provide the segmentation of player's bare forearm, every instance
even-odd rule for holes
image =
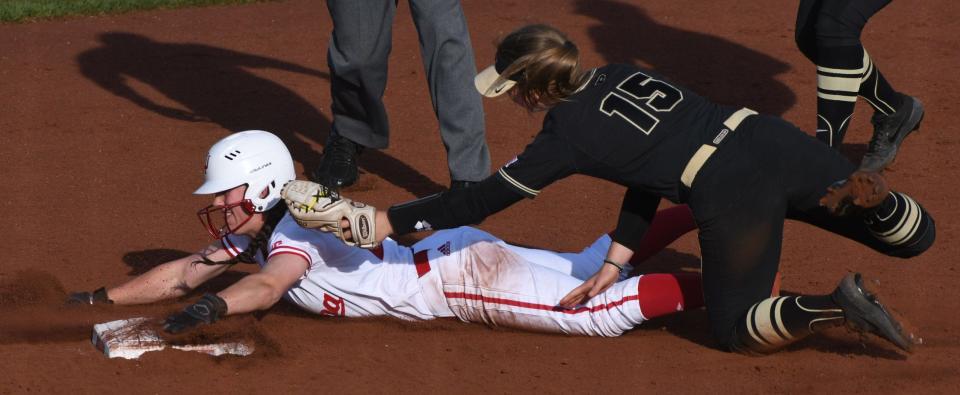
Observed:
[[[226,265],[210,266],[192,263],[201,258],[198,253],[184,258],[162,264],[139,276],[125,283],[107,290],[108,297],[116,304],[144,304],[183,296],[206,280],[220,273],[226,269]]]
[[[603,292],[617,281],[623,268],[633,255],[633,251],[623,245],[616,242],[612,242],[605,259],[613,264],[604,263],[596,273],[577,287],[572,290],[559,301],[558,305],[568,308],[572,308]]]
[[[285,290],[279,289],[268,279],[258,273],[245,277],[230,287],[217,294],[227,303],[227,315],[240,314],[267,309],[273,306],[282,296]]]
[[[375,217],[376,225],[376,238],[378,242],[382,242],[383,240],[394,232],[393,228],[390,222],[386,211],[382,210],[378,210]]]
[[[266,266],[259,272],[247,276],[218,294],[227,303],[227,315],[247,313],[260,310],[265,310],[276,304],[287,290],[309,269],[305,260],[297,256],[288,254],[281,254],[270,258]]]
[[[212,245],[202,252],[161,264],[121,285],[107,289],[107,296],[116,304],[144,304],[183,296],[204,282],[224,272],[230,265],[209,265],[197,263],[203,253],[209,260],[220,261],[229,258],[226,252],[217,245]]]
[[[611,245],[607,253],[606,259],[610,261],[614,262],[618,264],[624,265],[628,263],[634,254],[632,250],[623,245],[619,243],[614,241]]]

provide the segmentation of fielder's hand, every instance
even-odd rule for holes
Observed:
[[[573,308],[586,302],[616,283],[620,275],[620,271],[616,266],[604,264],[600,270],[582,284],[570,292],[560,301],[559,306],[566,308]]]
[[[163,330],[168,333],[175,334],[191,329],[202,324],[209,324],[218,320],[221,315],[225,315],[227,311],[227,307],[226,303],[223,299],[216,295],[207,293],[199,301],[194,304],[187,307],[181,312],[169,316],[163,323]]]
[[[83,305],[106,304],[113,304],[113,301],[109,299],[105,287],[102,287],[92,292],[75,292],[70,294],[66,302],[67,305]]]
[[[323,185],[309,181],[295,180],[287,183],[282,189],[281,194],[291,214],[299,225],[306,228],[312,228],[327,232],[335,233],[345,244],[367,248],[374,248],[379,244],[376,238],[375,225],[375,208],[340,196],[339,194]],[[343,226],[345,221],[349,226]]]

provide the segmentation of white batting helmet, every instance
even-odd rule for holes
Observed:
[[[263,212],[275,206],[280,200],[280,191],[285,183],[296,178],[292,157],[281,139],[269,132],[258,130],[250,130],[232,134],[220,140],[210,148],[205,163],[204,182],[193,194],[212,194],[228,190],[241,185],[247,185],[244,198],[252,201],[255,212]],[[265,189],[269,190],[265,198],[259,197]]]

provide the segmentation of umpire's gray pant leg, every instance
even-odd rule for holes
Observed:
[[[382,99],[387,80],[388,62],[391,46],[393,20],[396,10],[396,3],[392,0],[367,1],[351,0],[327,0],[327,6],[334,26],[328,47],[328,66],[330,70],[333,120],[333,128],[335,132],[364,146],[375,148],[386,148],[389,140],[389,126],[386,112]]]
[[[435,113],[439,121],[441,136],[447,152],[450,175],[453,180],[480,181],[488,175],[490,170],[490,158],[485,136],[484,116],[481,97],[474,87],[473,80],[477,72],[465,16],[458,0],[410,0],[411,12],[419,34],[422,57]]]

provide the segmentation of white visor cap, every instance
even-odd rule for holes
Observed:
[[[495,84],[500,76],[496,69],[496,65],[491,65],[475,76],[475,87],[484,97],[497,97],[509,91],[512,87],[516,85],[516,82],[505,78],[501,84]]]

